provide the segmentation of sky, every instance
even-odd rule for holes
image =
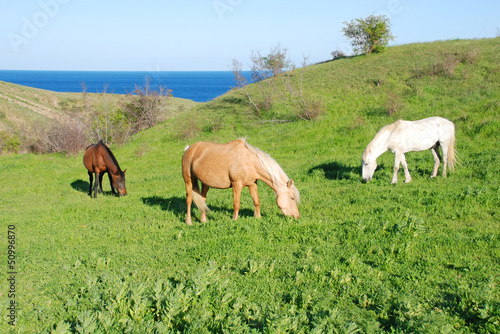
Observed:
[[[483,1],[457,0],[452,1],[426,0],[336,1],[330,0],[287,1],[277,0],[145,0],[139,1],[117,0],[23,0],[19,1],[5,1],[0,12],[0,70],[70,70],[103,71],[228,71],[234,58],[243,63],[243,70],[249,70],[252,50],[267,56],[276,45],[286,50],[293,63],[300,66],[306,57],[308,64],[331,59],[331,51],[352,52],[349,40],[342,35],[343,22],[373,14],[389,16],[392,34],[397,37],[390,45],[453,39],[489,38],[500,36],[500,0]]]

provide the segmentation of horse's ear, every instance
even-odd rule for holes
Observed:
[[[290,180],[287,182],[287,187],[290,188],[292,187],[294,181],[292,179],[288,179]]]
[[[126,168],[123,172],[125,175],[125,173],[127,170]]]

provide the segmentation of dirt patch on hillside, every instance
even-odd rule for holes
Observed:
[[[55,110],[42,105],[21,97],[17,95],[13,95],[1,92],[0,93],[0,99],[4,99],[11,103],[14,103],[23,108],[25,108],[43,116],[56,121],[60,123],[64,122],[70,119],[69,116],[63,114]]]

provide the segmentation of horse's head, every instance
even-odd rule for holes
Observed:
[[[372,178],[377,165],[376,159],[372,159],[367,155],[364,154],[362,158],[362,177],[365,182],[369,182]]]
[[[276,191],[277,199],[277,204],[279,208],[280,208],[284,215],[294,217],[292,218],[298,219],[300,216],[299,211],[297,205],[300,201],[300,196],[297,188],[293,184],[293,180],[290,179],[285,186],[281,187]]]
[[[122,171],[118,170],[115,174],[111,174],[113,182],[113,186],[118,192],[120,196],[125,196],[127,195],[127,191],[125,185],[125,174],[126,170]]]

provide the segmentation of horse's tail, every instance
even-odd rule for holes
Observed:
[[[206,213],[210,212],[210,210],[203,199],[201,195],[195,190],[193,190],[193,201],[198,209],[203,212]]]
[[[454,166],[457,161],[457,159],[455,149],[455,129],[453,125],[453,131],[452,136],[450,142],[448,146],[447,159],[448,166],[451,171],[454,171]]]

